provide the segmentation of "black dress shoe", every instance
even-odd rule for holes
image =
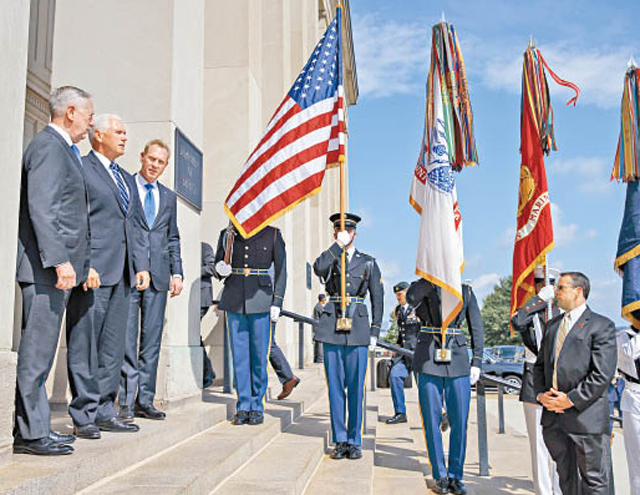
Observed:
[[[152,404],[146,405],[142,405],[136,404],[134,411],[134,416],[138,417],[155,420],[164,420],[166,417],[166,413],[155,408]]]
[[[433,487],[433,491],[438,494],[446,494],[450,493],[449,488],[449,482],[448,478],[443,478],[435,480],[435,486]]]
[[[347,456],[348,452],[349,445],[345,442],[337,442],[333,450],[330,455],[331,458],[337,460],[343,459]]]
[[[132,407],[128,406],[121,406],[118,413],[118,417],[122,422],[127,423],[132,423],[134,420],[134,413]]]
[[[74,425],[74,433],[77,437],[87,439],[100,439],[101,437],[100,429],[94,424],[89,424],[85,425]]]
[[[465,486],[462,481],[457,479],[451,478],[449,481],[449,492],[454,494],[457,495],[466,495],[467,491]]]
[[[393,417],[386,420],[386,424],[392,424],[407,423],[407,418],[405,413],[398,413],[393,416]]]
[[[101,431],[116,432],[135,432],[139,431],[139,426],[133,423],[127,424],[115,417],[105,421],[96,421],[96,425]]]
[[[65,444],[69,445],[75,442],[76,438],[74,435],[70,435],[62,434],[58,432],[51,430],[49,436],[49,437],[54,443]]]
[[[18,437],[14,438],[13,451],[14,454],[25,454],[49,456],[64,455],[71,454],[74,450],[72,446],[65,444],[56,443],[48,437],[32,440],[28,440]]]
[[[351,444],[348,444],[347,458],[351,460],[356,460],[362,458],[362,451],[360,446],[355,445]]]
[[[258,425],[263,423],[264,421],[264,413],[261,411],[249,411],[248,416],[248,424],[251,425]]]
[[[240,410],[235,414],[232,420],[232,424],[237,425],[243,425],[248,423],[249,419],[249,412]]]

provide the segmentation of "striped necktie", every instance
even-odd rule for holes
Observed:
[[[115,178],[120,198],[124,211],[127,212],[129,203],[129,195],[128,191],[121,174],[118,166],[115,162],[111,162],[109,166],[113,176]]]
[[[558,390],[558,382],[557,371],[558,359],[565,341],[567,335],[570,328],[569,321],[569,315],[570,314],[566,313],[559,328],[556,339],[555,353],[554,366],[552,378],[552,385],[554,389]]]

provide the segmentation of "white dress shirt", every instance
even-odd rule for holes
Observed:
[[[145,199],[147,194],[147,189],[144,185],[149,184],[139,173],[136,173],[135,176],[141,203],[144,212]],[[155,212],[155,217],[157,217],[159,209],[160,203],[160,194],[158,185],[156,180],[152,183],[153,187],[152,192],[154,198]]]
[[[355,246],[352,246],[352,247],[346,250],[346,254],[347,262],[350,262],[355,252]]]
[[[93,152],[99,160],[117,187],[118,187],[118,183],[115,177],[113,172],[110,167],[111,161],[106,157],[97,151],[93,150]],[[123,175],[121,174],[123,182],[127,191],[129,198],[131,192],[125,180]]]
[[[63,137],[63,138],[67,143],[70,147],[74,144],[69,134],[61,127],[55,124],[49,122],[48,126],[50,127]]]
[[[564,314],[563,318],[567,318],[567,322],[565,340],[573,328],[586,309],[586,303],[581,304],[583,305],[578,306],[570,311]],[[557,342],[558,332],[556,332],[556,344]],[[554,357],[555,355],[555,342],[554,344]],[[562,325],[562,322],[559,324]]]

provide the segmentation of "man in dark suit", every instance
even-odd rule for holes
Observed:
[[[74,294],[70,300],[67,315],[67,359],[69,382],[72,394],[69,410],[76,436],[89,439],[100,439],[100,431],[125,432],[138,432],[138,426],[124,423],[118,419],[115,404],[118,391],[120,374],[124,358],[124,349],[130,290],[144,290],[149,284],[148,246],[140,228],[141,210],[134,182],[130,174],[118,166],[116,160],[124,154],[127,139],[126,130],[120,118],[115,115],[103,114],[95,117],[95,127],[89,132],[92,150],[83,160],[89,200],[90,224],[92,235],[91,266],[99,275],[99,286],[88,292]]]
[[[22,292],[22,332],[18,355],[14,439],[13,453],[45,455],[70,454],[74,449],[68,444],[74,441],[75,437],[54,432],[50,429],[50,412],[45,385],[57,348],[62,317],[71,294],[93,287],[95,280],[86,280],[89,274],[91,241],[85,178],[77,143],[83,140],[93,123],[93,105],[90,95],[79,88],[65,86],[55,90],[49,100],[51,123],[35,136],[23,154],[16,278]]]
[[[534,368],[534,388],[537,399],[545,408],[542,416],[543,436],[549,452],[556,463],[562,491],[564,495],[583,494],[611,494],[611,453],[609,433],[609,412],[606,390],[616,371],[617,353],[615,328],[613,321],[590,310],[586,304],[590,289],[589,279],[581,272],[566,272],[561,275],[556,291],[557,305],[566,312],[549,321]]]
[[[407,292],[407,302],[414,308],[422,324],[415,350],[412,366],[417,375],[419,400],[428,452],[434,480],[436,493],[466,494],[466,488],[462,480],[466,450],[467,428],[471,388],[479,379],[483,354],[484,332],[482,319],[476,298],[470,285],[462,284],[462,308],[447,330],[445,346],[441,341],[441,288],[423,278],[413,282]],[[451,430],[448,463],[446,465],[441,431],[443,394]],[[465,336],[461,327],[465,318],[471,340],[472,358],[470,365]],[[438,359],[436,351],[445,347],[452,351],[450,361]]]
[[[288,397],[292,392],[300,383],[300,378],[295,376],[287,359],[280,347],[277,344],[275,339],[276,325],[272,324],[271,341],[269,352],[269,362],[273,368],[282,386],[281,393],[277,396],[277,400],[282,400]]]
[[[340,214],[332,214],[329,219],[333,226],[335,242],[314,261],[314,272],[325,286],[329,301],[323,308],[316,330],[316,339],[323,343],[325,372],[328,386],[332,434],[335,447],[331,453],[332,459],[358,459],[362,457],[361,443],[365,378],[368,364],[368,349],[375,350],[383,315],[384,292],[381,273],[375,258],[356,249],[354,244],[357,224],[361,219],[358,215],[347,213],[345,217],[345,230],[340,231]],[[346,295],[347,299],[346,314],[342,315],[341,276],[341,254],[345,251],[346,269]],[[340,318],[350,318],[351,329],[337,328]],[[372,317],[369,321],[368,310],[364,303],[367,292],[370,298]],[[348,409],[348,421],[345,413]]]
[[[536,294],[527,301],[510,320],[512,328],[521,335],[526,348],[524,370],[519,398],[522,403],[530,446],[533,480],[536,493],[554,495],[561,495],[558,476],[555,464],[552,460],[544,442],[542,427],[540,423],[543,409],[541,405],[537,402],[534,388],[533,369],[549,318],[548,313],[548,302],[553,299],[555,292],[554,286],[559,274],[557,270],[549,269],[548,281],[550,285],[545,285],[544,266],[537,266],[534,270],[534,286]],[[552,317],[557,316],[560,312],[556,305],[552,303]]]
[[[148,254],[151,282],[146,290],[133,292],[130,297],[130,306],[125,348],[125,358],[121,375],[119,397],[120,410],[119,417],[124,421],[132,421],[134,416],[162,421],[167,415],[156,408],[153,403],[155,397],[157,373],[167,296],[175,297],[181,293],[183,286],[182,279],[183,275],[179,232],[177,222],[177,195],[157,181],[169,163],[169,150],[166,144],[160,140],[153,140],[146,144],[141,154],[141,169],[134,177],[143,213],[141,223],[142,232],[149,247]],[[141,344],[138,349],[138,335]],[[140,313],[142,317],[139,326]]]
[[[200,307],[201,305],[200,320],[204,317],[213,303],[212,277],[215,273],[215,254],[211,245],[205,242],[201,242],[201,288]],[[212,366],[211,361],[207,355],[202,338],[200,335],[200,343],[203,354],[203,388],[209,387],[213,382],[216,376]]]
[[[237,425],[257,425],[264,422],[264,398],[268,385],[267,362],[272,334],[272,324],[278,321],[286,288],[286,251],[285,244],[279,229],[269,226],[248,238],[242,237],[234,227],[230,226],[220,232],[216,253],[216,276],[224,280],[224,288],[220,297],[219,309],[225,311],[233,356],[234,378],[238,398],[233,423]],[[273,265],[273,281],[268,273]]]
[[[314,363],[323,363],[323,347],[322,342],[318,341],[315,336],[316,330],[315,324],[313,329],[314,349]],[[313,314],[313,318],[318,322],[322,314],[324,306],[327,302],[326,294],[318,294],[318,301],[314,308]]]
[[[398,334],[396,345],[405,348],[409,350],[414,351],[421,325],[415,311],[406,301],[406,294],[409,284],[403,281],[395,285],[393,289],[397,299],[398,304],[394,310],[394,316],[397,324]],[[389,381],[394,408],[394,416],[386,420],[387,424],[407,423],[404,389],[404,384],[412,367],[411,359],[403,356],[394,356],[392,360],[392,365],[389,376]]]

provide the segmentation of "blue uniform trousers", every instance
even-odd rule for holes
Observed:
[[[463,476],[463,469],[466,451],[467,427],[471,389],[469,376],[451,377],[442,377],[418,373],[418,381],[419,401],[428,453],[434,479],[439,479],[447,477],[461,480]],[[443,391],[445,395],[447,412],[451,428],[449,448],[449,455],[448,470],[445,463],[441,432],[439,426],[442,419],[442,413]]]
[[[368,359],[368,346],[349,346],[324,343],[323,346],[325,371],[329,394],[332,437],[334,442],[347,442],[354,445],[361,446],[364,398],[364,390]],[[346,419],[346,408],[348,404],[348,426]]]
[[[268,382],[267,363],[271,338],[271,325],[269,313],[244,314],[227,312],[226,314],[229,331],[234,368],[234,375],[235,385],[238,397],[237,406],[237,411],[264,411],[264,398],[267,388]]]
[[[396,414],[406,414],[404,387],[404,383],[409,374],[409,372],[405,365],[404,361],[400,361],[392,366],[389,376],[390,387],[394,408]]]

